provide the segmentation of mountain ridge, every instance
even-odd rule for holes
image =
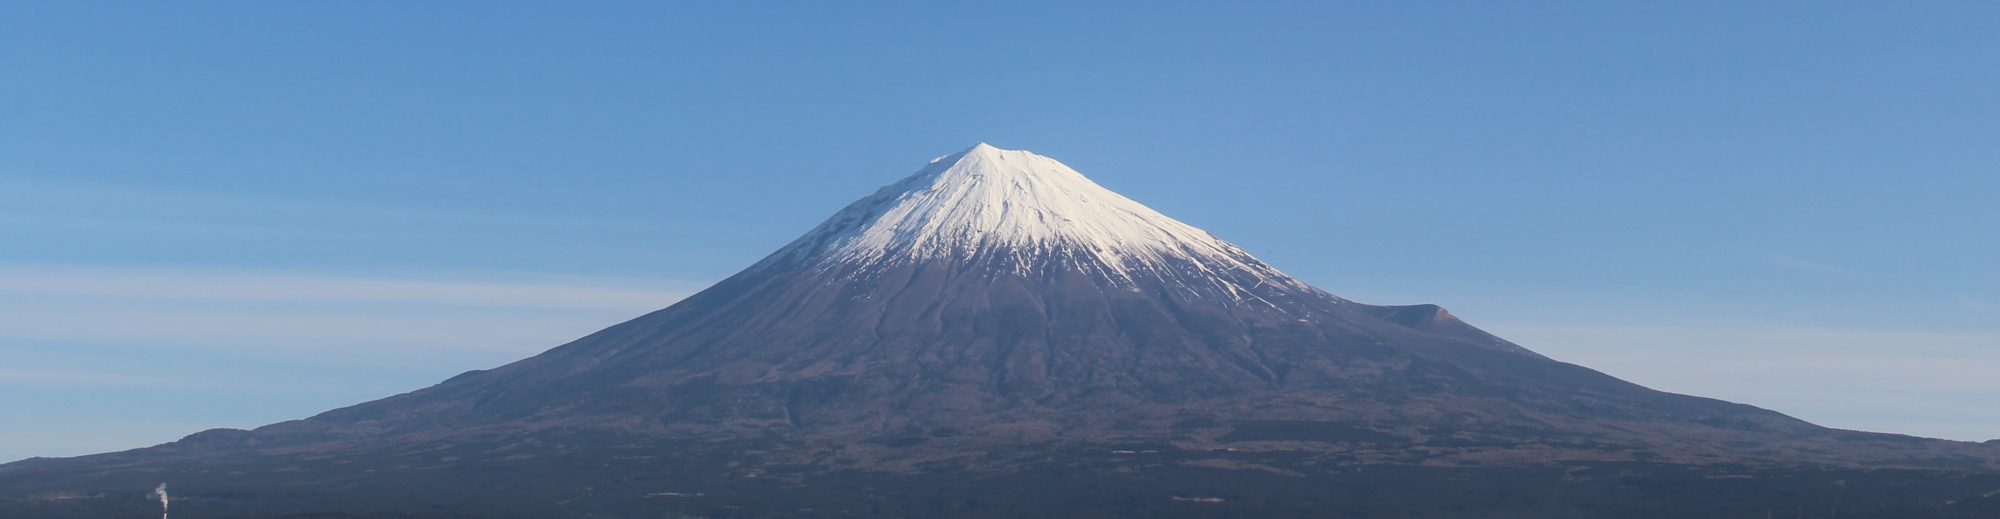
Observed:
[[[965,501],[1017,500],[1061,510],[1062,502],[983,493],[975,486],[941,489],[926,481],[1004,480],[1096,506],[1068,489],[1039,487],[1027,474],[1080,474],[1082,485],[1107,485],[1151,504],[1187,493],[1234,487],[1245,496],[1264,494],[1224,482],[1248,473],[1283,476],[1270,486],[1319,498],[1265,496],[1249,508],[1305,515],[1329,495],[1310,481],[1353,481],[1365,467],[1437,483],[1488,470],[1521,471],[1541,492],[1568,495],[1572,467],[1642,470],[1682,486],[1708,489],[1750,471],[1792,483],[1756,481],[1757,488],[1815,496],[1828,475],[1884,469],[1911,471],[1900,480],[1936,483],[1923,491],[1870,488],[1867,498],[1931,511],[2000,470],[2000,455],[1988,445],[1826,429],[1767,409],[1653,390],[1587,368],[1550,359],[1472,326],[1438,305],[1379,306],[1355,303],[1284,275],[1233,245],[1091,183],[1059,161],[982,144],[933,162],[851,205],[758,263],[662,310],[655,311],[522,360],[488,370],[468,371],[431,387],[248,431],[209,430],[160,447],[73,459],[41,459],[0,466],[0,487],[58,493],[124,486],[165,474],[265,499],[214,497],[247,513],[317,501],[336,508],[348,494],[306,485],[368,486],[373,478],[452,474],[484,485],[518,489],[517,508],[499,514],[634,514],[648,499],[631,481],[670,481],[736,497],[692,500],[703,513],[727,514],[745,501],[789,502],[779,496],[846,488],[879,497],[857,501],[823,496],[800,506],[866,516],[887,502],[882,487],[957,495],[942,502],[918,500],[913,515],[965,512]],[[428,510],[442,500],[491,516],[495,510],[466,503],[489,492],[432,481],[438,495],[408,495],[389,502],[393,511]],[[1417,510],[1446,497],[1409,489],[1376,513]],[[502,470],[522,480],[490,480],[465,470]],[[1612,506],[1581,495],[1581,508]],[[1642,494],[1669,503],[1678,493]],[[200,497],[202,485],[175,484]]]

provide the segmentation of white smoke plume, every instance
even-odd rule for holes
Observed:
[[[162,507],[162,519],[167,519],[169,500],[166,483],[162,482],[153,492],[152,495],[157,497]]]

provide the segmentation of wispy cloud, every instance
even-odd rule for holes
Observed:
[[[10,419],[35,426],[0,428],[0,458],[99,452],[156,443],[212,426],[255,426],[423,387],[461,371],[505,364],[677,301],[690,292],[684,284],[641,280],[508,274],[458,275],[449,280],[264,271],[198,270],[0,265],[0,407],[9,407]],[[54,432],[76,429],[113,431],[87,441]],[[167,402],[202,402],[184,407],[158,405]]]
[[[132,301],[368,302],[474,306],[624,310],[668,304],[684,296],[686,291],[657,288],[629,288],[633,285],[659,285],[628,280],[558,278],[463,281],[439,281],[376,277],[309,275],[252,271],[128,269],[0,265],[0,298],[77,297]]]
[[[46,369],[0,368],[0,384],[29,384],[34,385],[57,384],[73,384],[103,386],[141,386],[162,384],[160,380],[115,373]]]
[[[1765,254],[1764,258],[1766,262],[1775,267],[1787,270],[1819,274],[1850,275],[1860,273],[1856,270],[1846,267],[1773,252]]]
[[[1751,327],[1703,328],[1502,324],[1487,328],[1558,360],[1580,364],[1654,388],[1757,405],[1830,426],[1970,440],[2000,438],[2000,410],[1990,404],[2000,392],[2000,379],[1991,375],[2000,365],[2000,334],[1823,328]]]
[[[450,356],[453,352],[481,351],[514,354],[531,353],[680,300],[689,290],[627,280],[522,276],[505,279],[434,281],[376,277],[247,272],[0,266],[0,344],[100,344],[165,351],[190,348],[227,350],[248,354],[286,354],[356,363],[389,363]]]
[[[1975,312],[1985,314],[2000,314],[2000,303],[1978,298],[1961,296],[1957,301],[1960,307]]]
[[[0,236],[16,241],[17,261],[64,256],[63,252],[88,251],[95,260],[146,264],[156,250],[188,249],[198,251],[242,250],[249,253],[325,248],[365,255],[394,251],[406,254],[461,252],[478,246],[496,254],[520,251],[497,246],[519,243],[523,236],[544,243],[578,235],[640,233],[658,229],[661,223],[639,219],[580,216],[587,212],[557,210],[530,204],[452,203],[430,200],[389,200],[246,192],[203,191],[0,178]],[[117,251],[122,254],[108,257],[103,251]]]
[[[210,228],[224,223],[223,229],[278,229],[296,233],[302,222],[372,224],[423,222],[435,224],[481,223],[543,228],[583,225],[596,226],[619,223],[578,219],[562,214],[508,214],[440,209],[435,207],[397,207],[247,193],[227,193],[11,179],[0,180],[0,221],[40,225],[73,225],[91,227],[132,227],[143,230],[161,230],[181,228]],[[273,219],[286,225],[273,226]],[[242,218],[250,214],[264,218]],[[184,226],[197,221],[199,226]]]

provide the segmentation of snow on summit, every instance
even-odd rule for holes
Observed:
[[[1226,272],[1294,283],[1232,245],[1102,187],[1061,162],[1026,151],[1001,149],[982,143],[961,152],[939,158],[908,177],[855,202],[772,257],[829,265],[878,265],[917,261],[986,259],[1005,254],[1016,269],[1027,269],[1044,261],[1076,262],[1079,268],[1102,271],[1111,278],[1128,278],[1132,272],[1190,268],[1217,274]]]

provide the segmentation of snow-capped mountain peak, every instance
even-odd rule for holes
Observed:
[[[1007,150],[981,143],[963,151],[936,159],[910,176],[852,204],[766,261],[795,260],[825,265],[878,266],[916,261],[1005,259],[1020,270],[1049,261],[1073,262],[1081,270],[1100,271],[1109,279],[1128,279],[1137,272],[1188,268],[1249,274],[1252,278],[1291,281],[1234,246],[1104,188],[1059,161],[1023,150]]]

